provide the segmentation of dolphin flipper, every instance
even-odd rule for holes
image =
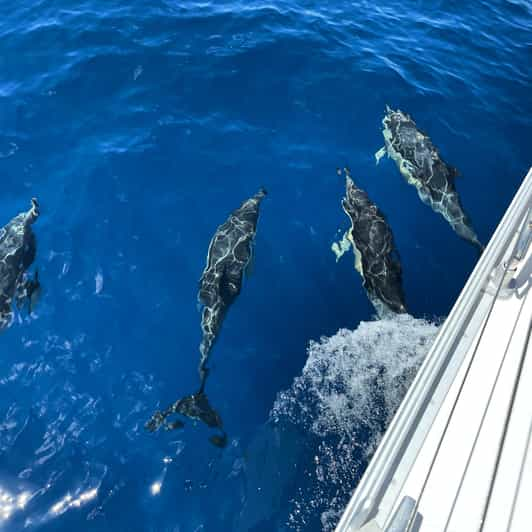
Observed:
[[[387,153],[386,146],[384,146],[380,148],[375,154],[376,165],[378,165],[380,161],[386,154]]]
[[[350,229],[344,233],[344,234],[341,240],[337,242],[333,242],[331,246],[331,251],[335,254],[337,263],[342,257],[351,247],[352,243],[349,237]]]
[[[23,279],[19,282],[17,288],[16,303],[17,309],[22,310],[27,305],[29,314],[32,313],[38,301],[41,288],[38,270],[36,270],[33,276],[26,276],[24,273]]]

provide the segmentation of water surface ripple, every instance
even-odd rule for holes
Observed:
[[[35,227],[43,295],[33,316],[20,315],[0,339],[0,530],[227,531],[319,530],[332,528],[414,370],[424,355],[436,328],[431,322],[447,314],[478,257],[414,194],[389,160],[376,167],[373,155],[382,145],[380,123],[386,104],[408,111],[461,174],[455,186],[482,242],[487,242],[531,163],[532,127],[532,4],[526,0],[342,1],[231,1],[5,0],[0,3],[0,225],[28,206],[31,196],[39,197],[43,212]],[[204,428],[188,423],[183,432],[147,434],[142,426],[154,409],[194,390],[200,334],[196,294],[209,239],[227,214],[261,186],[268,188],[258,229],[254,272],[228,316],[214,354],[209,396],[221,411],[231,442],[223,452],[209,445]],[[355,178],[388,217],[401,256],[407,305],[416,319],[381,326],[369,323],[373,311],[349,259],[336,265],[329,246],[347,227],[340,203],[344,186],[334,169],[348,164]],[[396,338],[397,357],[381,349],[386,333]],[[386,375],[394,379],[393,398],[380,393]]]

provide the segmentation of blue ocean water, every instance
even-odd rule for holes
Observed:
[[[421,203],[388,159],[376,166],[373,154],[383,145],[380,124],[386,103],[410,113],[440,149],[444,158],[462,172],[456,186],[481,241],[487,242],[530,165],[532,113],[532,4],[526,0],[328,2],[302,1],[133,1],[4,0],[0,5],[0,225],[29,206],[30,197],[37,196],[43,212],[35,227],[43,297],[32,316],[21,315],[0,339],[0,529],[120,531],[254,531],[331,529],[399,397],[371,397],[373,376],[360,389],[357,378],[385,358],[393,376],[410,367],[409,358],[395,355],[412,340],[423,346],[437,326],[420,321],[340,333],[372,318],[373,312],[350,259],[336,264],[329,246],[348,225],[340,206],[344,185],[334,169],[345,164],[389,219],[402,260],[405,292],[411,315],[433,321],[447,314],[477,259],[476,251],[453,233],[445,221]],[[208,430],[188,423],[183,431],[147,433],[142,426],[156,408],[165,406],[196,388],[200,319],[196,306],[197,289],[209,242],[218,224],[261,186],[267,187],[257,234],[254,271],[228,315],[212,357],[209,397],[221,413],[231,443],[223,451],[207,443]],[[340,392],[320,389],[320,371],[335,379],[350,375]],[[318,397],[334,415],[298,422],[315,411],[305,405]],[[359,416],[341,416],[343,396],[356,397]],[[338,354],[346,344],[349,356],[338,366]],[[350,435],[357,434],[355,457]]]

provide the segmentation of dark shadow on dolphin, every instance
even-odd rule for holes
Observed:
[[[166,418],[174,413],[205,423],[208,427],[218,429],[221,433],[210,438],[211,443],[219,447],[225,447],[227,439],[220,416],[210,403],[205,392],[206,383],[209,375],[207,364],[212,350],[228,310],[240,293],[245,271],[251,264],[253,257],[253,244],[256,232],[260,204],[267,192],[261,188],[258,193],[242,203],[240,207],[232,212],[226,221],[218,227],[210,243],[207,256],[207,263],[200,280],[198,299],[203,308],[201,324],[203,335],[200,347],[200,362],[199,366],[200,386],[197,392],[178,400],[166,410],[156,412],[146,424],[147,430],[154,431],[163,426],[169,430],[184,427],[182,421],[167,422]]]

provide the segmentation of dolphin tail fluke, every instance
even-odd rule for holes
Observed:
[[[225,447],[227,440],[227,436],[224,430],[221,418],[215,409],[211,406],[202,386],[199,392],[181,398],[164,411],[156,411],[144,426],[149,432],[154,432],[163,426],[165,430],[173,430],[183,428],[184,424],[181,420],[168,421],[167,418],[175,413],[191,419],[201,421],[211,428],[220,429],[221,435],[210,436],[209,440],[212,444],[218,447]]]

